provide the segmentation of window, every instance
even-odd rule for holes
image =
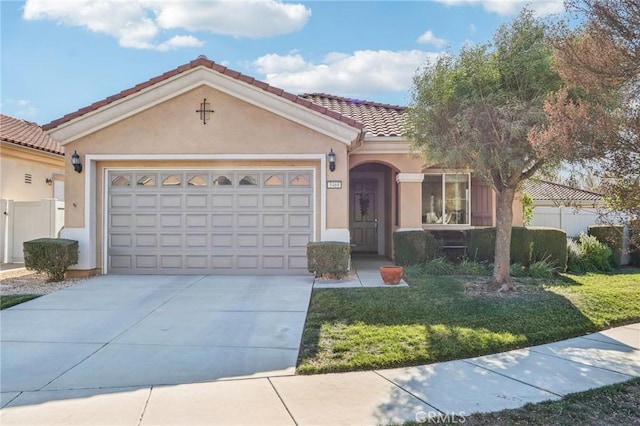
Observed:
[[[207,180],[203,177],[199,175],[195,175],[188,180],[188,186],[206,186],[207,184]]]
[[[282,186],[285,184],[281,175],[271,175],[266,179],[265,180],[264,185],[267,186]]]
[[[259,185],[255,175],[246,175],[241,179],[239,181],[239,185],[244,186],[255,186]]]
[[[137,185],[140,186],[155,186],[156,184],[154,177],[146,175],[144,175],[137,180]]]
[[[422,185],[422,220],[423,224],[440,224],[444,225],[453,224],[469,224],[470,218],[470,174],[458,173],[456,174],[426,175]]]
[[[130,182],[128,178],[122,175],[118,175],[113,178],[112,182],[112,186],[130,186]]]
[[[308,176],[304,175],[295,175],[290,181],[290,185],[293,186],[309,186],[310,182]]]
[[[165,186],[180,186],[181,184],[181,180],[179,176],[174,175],[170,175],[163,180],[162,185]]]
[[[226,176],[222,175],[215,178],[214,179],[212,183],[213,186],[228,186],[232,185],[232,181]]]

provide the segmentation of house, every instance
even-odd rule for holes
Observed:
[[[66,200],[68,206],[63,236],[80,242],[80,259],[75,273],[150,273],[291,274],[306,273],[306,244],[311,241],[350,241],[355,252],[368,252],[393,257],[392,234],[396,230],[433,229],[458,229],[495,224],[493,191],[467,170],[444,170],[411,153],[401,133],[404,108],[322,94],[294,95],[200,57],[187,64],[51,122],[42,127],[70,153],[77,153],[83,169],[77,172],[67,160]]]
[[[22,242],[41,237],[55,237],[62,226],[64,212],[63,208],[64,194],[64,174],[65,164],[63,147],[34,123],[0,114],[0,207],[2,214],[0,221],[0,263],[22,262],[23,258],[22,251]]]
[[[599,224],[601,217],[605,210],[605,201],[601,194],[539,179],[529,179],[523,183],[523,192],[529,195],[533,200],[533,217],[530,225],[552,227],[562,229],[570,236],[576,237],[582,232],[586,233],[590,225]]]

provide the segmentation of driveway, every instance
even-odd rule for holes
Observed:
[[[1,389],[5,396],[15,392],[27,391],[116,387],[192,383],[232,377],[258,377],[294,374],[300,343],[313,283],[312,276],[99,276],[77,285],[0,312],[1,343]]]

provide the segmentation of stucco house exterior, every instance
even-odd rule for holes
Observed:
[[[75,273],[146,273],[293,274],[306,273],[306,244],[311,241],[350,241],[355,252],[368,252],[393,257],[393,231],[421,229],[459,229],[494,225],[494,193],[468,170],[443,170],[411,152],[401,133],[404,108],[322,94],[294,95],[229,69],[201,56],[191,62],[43,126],[70,153],[77,152],[84,170],[77,174],[69,160],[66,164],[66,222],[63,236],[80,242],[80,260]]]
[[[64,148],[35,123],[0,114],[0,215],[0,263],[22,262],[22,242],[34,238],[56,236],[62,224],[64,211],[58,211],[60,204],[64,199],[64,173],[65,167]]]

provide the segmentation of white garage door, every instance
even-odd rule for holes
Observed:
[[[153,170],[119,171],[111,170],[108,174],[107,247],[107,273],[159,274],[295,274],[306,273],[306,244],[312,240],[314,223],[313,194],[313,173],[309,170],[203,170],[157,171]]]

